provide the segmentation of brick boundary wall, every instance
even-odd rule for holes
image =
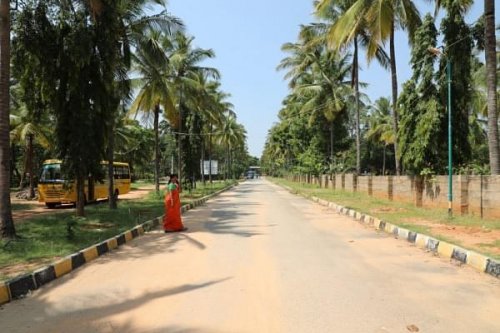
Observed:
[[[431,179],[425,179],[419,176],[381,176],[346,174],[340,174],[322,175],[318,177],[307,175],[294,174],[285,177],[289,180],[316,185],[323,188],[363,193],[379,198],[411,203],[418,207],[448,209],[448,176],[436,176]],[[454,175],[453,180],[453,214],[478,216],[486,218],[500,218],[500,176],[486,176]]]

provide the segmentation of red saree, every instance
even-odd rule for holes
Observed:
[[[172,183],[168,185],[169,191],[165,198],[164,205],[165,203],[165,214],[163,218],[163,228],[165,232],[171,232],[180,231],[184,230],[181,217],[181,210],[178,185]]]

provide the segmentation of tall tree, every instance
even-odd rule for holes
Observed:
[[[90,3],[97,32],[99,52],[104,54],[103,74],[108,97],[108,110],[112,115],[108,124],[107,143],[108,177],[108,193],[110,209],[116,208],[116,192],[113,185],[114,138],[115,126],[120,115],[118,111],[121,102],[122,106],[129,102],[131,90],[127,74],[131,66],[131,48],[138,48],[142,42],[147,42],[148,37],[147,30],[157,30],[167,34],[182,28],[182,23],[176,18],[172,16],[164,9],[158,14],[150,15],[145,13],[145,5],[154,4],[166,7],[166,0],[122,0],[118,1],[100,0],[91,0]]]
[[[232,165],[232,151],[239,146],[244,145],[246,137],[246,132],[243,126],[237,123],[236,117],[230,114],[225,117],[225,118],[221,125],[222,125],[218,130],[218,138],[220,143],[223,147],[226,155],[225,178],[233,178],[234,176]]]
[[[10,102],[10,0],[0,0],[0,229],[0,237],[12,238],[16,235],[12,212],[10,196],[10,138],[9,134],[10,130],[9,126]]]
[[[329,37],[332,44],[337,47],[350,42],[356,36],[356,32],[365,24],[370,37],[368,41],[367,50],[367,56],[370,61],[375,55],[380,44],[385,41],[389,40],[389,53],[391,76],[392,103],[393,113],[393,125],[395,133],[398,133],[398,112],[397,108],[398,88],[395,50],[396,48],[394,38],[395,34],[395,30],[398,26],[408,30],[409,39],[411,44],[413,41],[413,33],[420,24],[420,15],[414,3],[410,0],[356,0],[344,14],[337,20],[332,29]],[[398,148],[396,139],[395,144],[396,156],[395,154],[396,171],[399,176],[400,173],[400,159],[398,155]]]
[[[487,93],[488,121],[488,132],[489,154],[491,174],[496,175],[500,174],[500,154],[498,124],[497,93],[497,63],[495,27],[495,0],[484,0],[485,32],[485,50],[487,81]]]
[[[290,79],[289,86],[292,90],[292,102],[287,106],[297,106],[300,111],[298,116],[308,119],[311,128],[319,125],[320,129],[326,127],[329,134],[328,144],[329,158],[328,158],[331,168],[334,162],[334,132],[337,132],[337,143],[341,140],[343,135],[339,119],[346,118],[352,91],[349,78],[352,73],[350,60],[350,56],[342,51],[327,49],[324,37],[327,27],[323,23],[301,26],[298,43],[287,43],[282,46],[282,50],[290,54],[282,60],[278,68],[288,70],[284,77]],[[320,146],[326,140],[318,139],[314,142]],[[323,124],[328,126],[320,126]]]
[[[436,45],[438,33],[432,16],[428,14],[424,19],[422,24],[416,31],[414,44],[411,53],[411,65],[413,72],[411,79],[405,83],[402,94],[399,99],[400,115],[400,127],[398,136],[400,152],[404,169],[419,176],[425,167],[435,172],[444,172],[444,165],[440,161],[446,160],[441,152],[446,151],[445,140],[435,140],[441,136],[444,109],[439,102],[438,89],[434,82],[434,67],[435,57],[428,50]]]
[[[443,35],[443,44],[445,45],[444,54],[440,59],[440,70],[439,74],[441,87],[440,90],[441,101],[442,105],[447,105],[448,91],[448,85],[445,79],[447,66],[451,64],[451,88],[452,96],[451,101],[452,123],[452,134],[453,165],[465,165],[470,162],[472,152],[469,140],[469,114],[472,103],[472,50],[473,44],[471,27],[465,22],[465,15],[470,8],[472,2],[469,0],[458,1],[452,0],[437,1],[437,5],[445,9],[446,13],[445,17],[441,20],[441,31]],[[441,133],[448,133],[447,128],[446,119],[442,123],[442,128]]]
[[[170,37],[165,35],[158,31],[150,30],[148,33],[149,39],[141,42],[134,56],[134,69],[138,76],[135,81],[139,88],[138,93],[130,109],[130,113],[137,115],[139,111],[143,112],[144,119],[150,123],[152,118],[155,137],[154,153],[155,169],[155,191],[159,193],[160,154],[159,145],[159,120],[162,106],[165,113],[165,117],[171,122],[175,122],[175,111],[173,91],[172,85],[168,78],[170,67],[170,59],[165,49],[170,47],[171,43]]]
[[[99,23],[93,19],[95,15],[99,15],[99,1],[76,3],[64,1],[59,3],[36,2],[35,7],[27,6],[19,15],[16,32],[16,42],[26,58],[36,58],[31,63],[38,63],[40,69],[32,73],[36,76],[35,82],[41,81],[43,101],[48,104],[53,111],[56,119],[55,129],[58,157],[62,159],[66,179],[75,179],[77,196],[77,215],[84,216],[84,202],[93,198],[85,196],[84,186],[90,175],[97,179],[104,177],[100,163],[105,157],[105,137],[113,115],[109,110],[116,100],[108,83],[113,82],[115,73],[110,68],[110,62],[116,61],[116,57],[111,57],[99,31],[96,27]],[[93,193],[89,191],[89,196]]]
[[[197,76],[196,93],[193,93],[194,99],[194,108],[201,119],[203,124],[200,136],[202,140],[202,145],[201,160],[204,162],[207,156],[209,162],[208,169],[208,178],[211,183],[212,180],[212,141],[214,128],[218,127],[223,123],[225,116],[227,110],[231,110],[235,107],[226,99],[231,96],[220,89],[220,81],[216,80],[210,80],[205,74],[199,73]],[[205,182],[204,173],[202,177]]]
[[[389,98],[382,97],[376,100],[369,115],[369,127],[365,135],[366,135],[367,140],[371,140],[383,144],[382,176],[386,174],[386,156],[387,146],[394,144],[395,138],[390,112],[391,107]]]
[[[34,167],[34,145],[37,143],[44,148],[48,148],[50,144],[48,139],[49,135],[47,125],[41,118],[35,117],[29,112],[25,106],[21,106],[18,114],[11,114],[11,125],[13,128],[11,131],[11,137],[12,141],[25,146],[24,171],[21,177],[20,186],[23,186],[24,179],[24,175],[27,174],[29,178],[28,180],[29,186],[29,198],[32,199],[35,197],[34,186],[34,180],[35,176]]]
[[[361,141],[360,118],[360,110],[361,106],[360,99],[360,81],[359,72],[360,68],[359,61],[359,47],[367,48],[370,37],[367,28],[367,23],[363,22],[358,25],[353,37],[347,44],[352,44],[353,52],[352,56],[351,77],[351,84],[354,90],[355,104],[355,122],[356,144],[356,170],[358,174],[361,172]],[[329,41],[333,38],[335,24],[339,17],[344,14],[354,2],[354,0],[345,0],[341,1],[335,0],[323,0],[319,1],[315,1],[315,5],[316,15],[322,19],[326,19],[329,24],[328,30],[324,37],[325,41]],[[389,60],[387,55],[380,45],[375,52],[375,56],[382,67],[387,68],[389,64]],[[348,46],[339,44],[338,46]]]
[[[193,47],[194,38],[178,32],[173,40],[172,46],[169,52],[171,63],[169,76],[175,90],[174,94],[176,107],[176,113],[177,121],[171,125],[178,131],[178,143],[179,147],[178,158],[178,167],[179,179],[182,179],[184,162],[182,157],[184,149],[189,149],[189,140],[185,140],[186,120],[190,111],[187,99],[194,96],[189,92],[195,92],[198,88],[196,77],[199,73],[217,79],[220,77],[220,73],[215,68],[202,66],[200,63],[209,58],[213,58],[215,54],[213,50]]]
[[[315,78],[313,82],[299,85],[296,88],[297,93],[306,97],[309,100],[301,107],[301,113],[305,114],[309,119],[311,124],[319,113],[325,118],[328,124],[330,135],[329,145],[330,155],[330,164],[332,164],[334,159],[334,123],[339,114],[347,112],[347,96],[351,95],[350,83],[347,77],[351,72],[348,56],[340,56],[335,53],[326,53],[324,58],[319,60],[313,72]]]

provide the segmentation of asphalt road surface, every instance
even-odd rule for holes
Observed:
[[[24,299],[4,305],[0,311],[0,332],[176,332],[340,332],[434,332],[475,333],[500,332],[500,285],[499,280],[465,266],[459,266],[434,256],[408,243],[377,232],[323,207],[291,194],[263,179],[254,179],[246,182],[185,215],[184,220],[189,231],[178,234],[150,233],[45,286]]]

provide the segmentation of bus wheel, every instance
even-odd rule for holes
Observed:
[[[115,189],[114,194],[114,200],[117,201],[118,199],[119,193],[118,189]]]
[[[56,203],[45,203],[46,207],[50,209],[52,209],[56,207]]]

